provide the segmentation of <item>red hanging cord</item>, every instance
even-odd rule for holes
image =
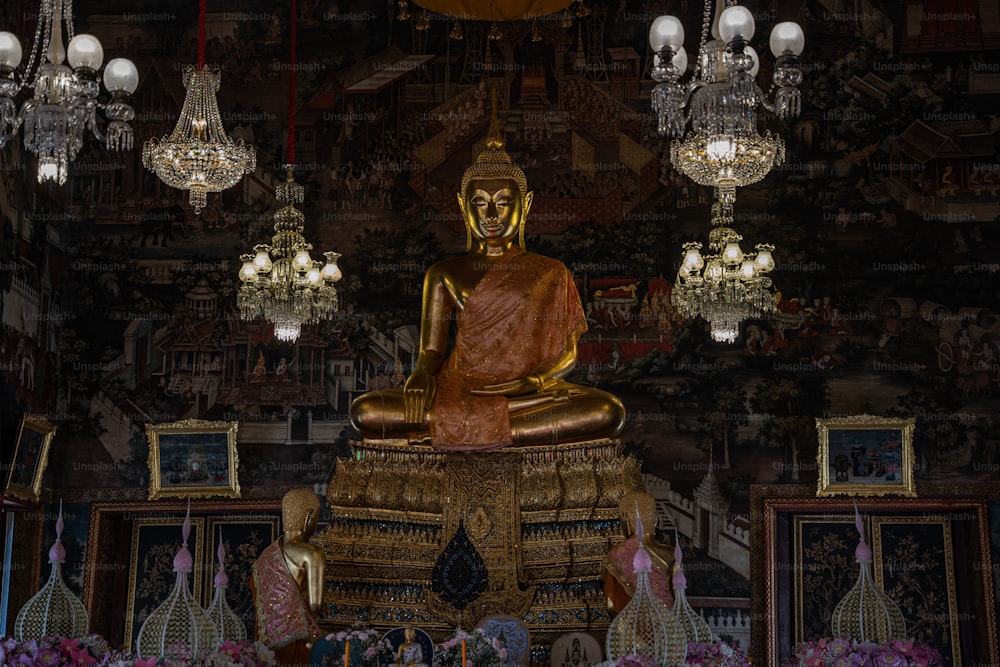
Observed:
[[[197,70],[200,71],[204,69],[205,59],[206,31],[206,6],[207,0],[200,0],[198,27],[198,55]]]
[[[290,33],[290,60],[289,97],[288,134],[287,163],[291,165],[295,164],[295,105],[297,53],[296,49],[297,35],[297,9],[296,0],[291,0]]]

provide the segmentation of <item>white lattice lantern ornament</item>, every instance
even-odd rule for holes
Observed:
[[[219,568],[214,578],[214,594],[213,599],[207,611],[218,636],[220,642],[228,640],[235,641],[241,641],[247,638],[245,626],[241,623],[238,617],[228,604],[226,593],[229,580],[224,568],[225,550],[220,533],[217,555]]]
[[[216,648],[218,644],[218,635],[210,617],[190,593],[188,580],[193,568],[193,558],[187,547],[190,530],[190,505],[182,527],[183,544],[172,562],[176,578],[174,589],[163,603],[153,611],[140,628],[137,642],[138,652],[141,658],[199,656]]]
[[[857,641],[883,643],[891,639],[906,639],[906,623],[899,606],[877,586],[872,577],[871,571],[873,556],[871,549],[865,541],[863,523],[860,515],[855,507],[855,524],[859,534],[859,543],[855,551],[855,557],[859,567],[858,579],[853,587],[836,606],[831,619],[831,628],[835,637],[849,637]]]
[[[606,652],[608,660],[613,663],[625,655],[646,655],[663,667],[680,667],[686,659],[687,640],[684,632],[674,615],[653,593],[649,584],[648,575],[652,568],[652,559],[641,542],[633,560],[633,565],[636,575],[635,591],[630,601],[613,620],[609,628],[606,640]],[[637,519],[636,535],[644,535],[641,519]]]
[[[50,577],[46,583],[21,609],[16,619],[13,634],[18,641],[53,636],[76,638],[87,636],[89,620],[84,604],[68,589],[63,579],[61,569],[66,557],[66,552],[61,542],[61,537],[64,527],[62,505],[60,501],[60,509],[56,524],[56,539],[49,551]]]
[[[682,559],[682,552],[679,541],[675,540],[674,554],[675,560],[674,565],[675,569],[672,580],[674,591],[674,598],[673,613],[685,634],[687,642],[698,642],[711,643],[714,639],[707,623],[692,607],[686,597],[686,577],[683,570]]]

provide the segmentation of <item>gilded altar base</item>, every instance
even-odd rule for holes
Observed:
[[[439,640],[451,635],[457,625],[470,630],[485,615],[503,614],[525,619],[535,645],[548,646],[560,634],[572,631],[588,632],[602,640],[610,621],[603,589],[601,562],[610,547],[624,539],[618,520],[618,501],[625,493],[641,488],[639,464],[614,440],[465,453],[439,452],[430,447],[383,440],[355,443],[353,459],[340,459],[328,490],[331,521],[328,529],[313,538],[328,554],[322,624],[333,630],[361,622],[384,629],[409,624],[419,626]]]

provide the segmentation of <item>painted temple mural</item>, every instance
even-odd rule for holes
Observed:
[[[292,485],[325,485],[356,434],[346,420],[350,401],[364,391],[402,386],[416,356],[422,275],[434,261],[463,252],[465,233],[456,198],[463,171],[480,149],[489,120],[489,90],[497,90],[506,149],[524,170],[535,197],[527,228],[528,249],[563,260],[578,283],[589,325],[571,381],[614,392],[628,408],[625,447],[638,457],[670,543],[676,526],[695,603],[717,609],[714,629],[744,642],[749,635],[751,484],[816,483],[817,418],[869,414],[915,418],[916,483],[992,485],[1000,468],[1000,118],[1000,14],[988,0],[953,2],[975,18],[958,29],[934,13],[940,2],[751,1],[763,53],[770,24],[793,18],[806,30],[802,115],[790,124],[767,121],[786,138],[786,161],[758,184],[740,189],[734,214],[747,243],[774,242],[777,315],[744,323],[736,344],[713,343],[702,321],[684,321],[669,299],[685,242],[707,237],[712,192],[674,171],[650,108],[648,26],[660,13],[700,14],[700,4],[668,1],[589,3],[590,15],[509,27],[499,40],[485,40],[477,23],[464,21],[455,40],[453,21],[395,21],[387,4],[355,0],[300,1],[298,17],[280,0],[210,1],[206,60],[221,67],[220,109],[227,130],[257,147],[257,170],[196,215],[182,192],[166,187],[141,165],[140,148],[121,155],[86,146],[64,187],[36,185],[31,164],[18,141],[0,150],[0,304],[2,311],[0,406],[5,414],[40,413],[59,423],[45,485],[63,495],[77,518],[95,501],[144,499],[148,483],[146,423],[193,419],[239,421],[239,476],[246,498],[275,498]],[[341,251],[340,313],[285,345],[265,323],[242,321],[237,308],[239,256],[269,238],[286,137],[289,27],[294,20],[298,29],[296,180],[305,184],[306,237],[317,247]],[[109,58],[125,54],[138,64],[136,142],[170,133],[184,99],[180,71],[195,59],[196,8],[144,1],[95,0],[77,7],[77,26],[99,35]],[[0,1],[6,28],[25,34],[32,2]],[[999,548],[996,487],[991,485],[994,550]],[[67,580],[79,590],[83,565],[67,563]],[[415,68],[398,64],[411,55],[426,55]],[[70,533],[76,547],[86,542],[86,529]]]

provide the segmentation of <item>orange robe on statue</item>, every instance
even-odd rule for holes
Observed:
[[[578,292],[568,269],[556,260],[525,251],[515,246],[496,262],[480,280],[457,315],[458,331],[454,348],[437,377],[431,424],[433,445],[446,449],[486,449],[513,444],[507,399],[503,396],[473,396],[470,391],[494,383],[524,378],[549,367],[586,331],[586,323]]]

